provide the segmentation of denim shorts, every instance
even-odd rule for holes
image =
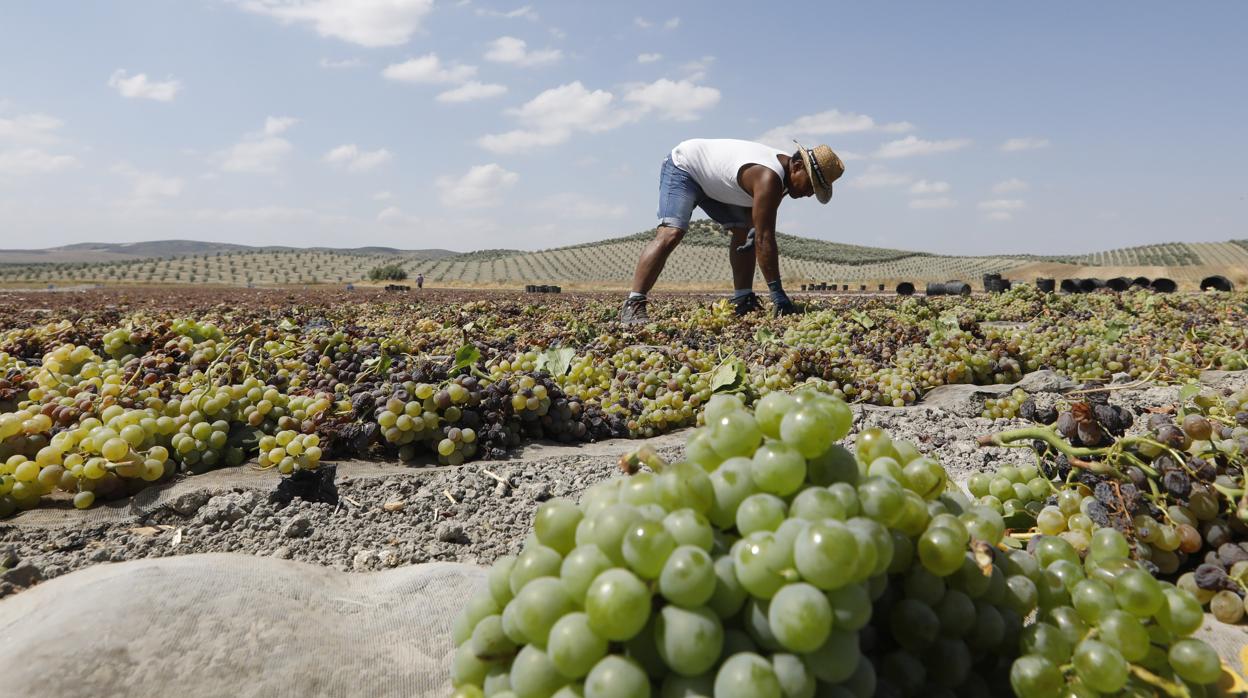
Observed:
[[[687,231],[695,206],[699,207],[713,220],[726,228],[752,228],[751,210],[745,207],[723,203],[709,198],[691,175],[674,165],[670,155],[662,163],[659,186],[658,225]]]

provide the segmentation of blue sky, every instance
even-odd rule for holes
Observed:
[[[659,163],[676,142],[694,136],[831,144],[848,164],[831,204],[787,200],[778,214],[780,230],[837,241],[954,253],[1078,252],[1154,242],[1248,239],[1248,95],[1247,5],[1241,2],[815,2],[782,4],[698,1],[618,3],[421,0],[125,0],[77,4],[11,0],[0,6],[0,247],[38,247],[76,242],[187,238],[260,244],[537,249],[635,232],[653,225]]]

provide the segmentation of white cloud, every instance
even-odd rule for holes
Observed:
[[[845,112],[833,109],[818,113],[801,116],[789,123],[768,131],[758,138],[759,141],[773,146],[786,148],[791,146],[793,137],[801,139],[812,137],[874,131],[897,132],[911,129],[912,125],[907,122],[900,122],[885,124],[877,124],[873,118],[867,115]]]
[[[42,150],[34,148],[25,148],[20,150],[8,151],[0,151],[0,176],[22,176],[54,173],[78,167],[81,163],[74,156],[48,153]]]
[[[184,188],[184,180],[178,177],[168,177],[157,173],[143,172],[138,170],[128,163],[122,162],[112,168],[113,172],[129,179],[132,185],[131,197],[121,203],[125,205],[138,206],[149,205],[161,199],[174,198],[180,196]]]
[[[267,116],[264,128],[264,134],[268,136],[275,136],[284,132],[297,123],[299,119],[292,117],[281,117]]]
[[[376,201],[384,201],[392,199],[393,195],[391,191],[387,190],[376,192],[376,193],[372,195],[372,199]]]
[[[513,186],[520,179],[518,174],[507,170],[494,162],[484,165],[474,166],[464,175],[457,177],[439,177],[436,181],[442,203],[446,206],[456,208],[483,208],[496,206],[501,203],[499,193]]]
[[[490,47],[483,57],[489,61],[526,67],[533,67],[551,64],[560,60],[562,56],[562,51],[558,49],[528,50],[526,42],[519,38],[508,36],[503,36],[490,43]]]
[[[867,167],[866,171],[862,174],[849,180],[846,185],[861,188],[876,188],[899,187],[909,184],[912,180],[912,175],[893,172],[878,164],[874,164]]]
[[[933,141],[922,140],[912,135],[899,140],[895,140],[884,144],[874,153],[874,157],[887,158],[898,158],[922,155],[928,155],[955,151],[970,145],[971,141],[967,139],[952,139]]]
[[[620,218],[627,214],[628,210],[626,206],[593,199],[579,194],[569,192],[551,195],[535,203],[532,208],[548,214],[555,218],[594,221],[606,218]]]
[[[394,226],[412,226],[416,225],[420,222],[417,217],[406,213],[396,206],[388,206],[377,214],[377,221],[382,224]]]
[[[679,26],[681,21],[679,17],[672,17],[664,22],[664,28],[668,30],[674,30]]]
[[[690,121],[700,119],[701,112],[714,107],[720,100],[720,92],[715,88],[697,85],[687,80],[676,82],[666,79],[660,79],[652,83],[635,87],[625,93],[624,100],[638,105],[648,112],[655,112],[663,120]]]
[[[636,58],[637,62],[643,64],[655,62],[661,60],[663,56],[661,53],[641,53]]]
[[[431,53],[405,62],[390,65],[383,69],[382,74],[387,79],[403,82],[435,84],[448,83],[461,83],[473,77],[477,71],[476,66],[456,64],[444,66],[436,54]]]
[[[640,17],[634,17],[634,24],[639,28],[645,29],[651,27],[652,23],[648,20],[644,18]]]
[[[992,186],[992,192],[1000,194],[1014,192],[1025,191],[1029,189],[1029,184],[1021,179],[1015,178],[1010,178],[997,183]]]
[[[909,203],[909,207],[913,209],[946,209],[956,207],[957,202],[949,197],[933,197],[929,198],[912,199]]]
[[[347,172],[354,173],[362,173],[373,169],[391,160],[394,156],[384,148],[373,151],[362,151],[354,144],[344,144],[330,150],[323,158],[325,162],[344,167]]]
[[[478,81],[470,81],[460,86],[440,93],[435,98],[437,102],[448,103],[460,103],[484,99],[504,94],[509,90],[504,84],[482,83]]]
[[[716,104],[720,98],[718,90],[684,81],[676,82],[662,78],[654,83],[634,85],[625,94],[623,100],[628,106],[620,105],[612,93],[605,90],[589,90],[578,81],[546,90],[520,107],[506,110],[522,123],[522,128],[499,134],[490,134],[477,139],[480,146],[495,153],[515,153],[563,143],[575,132],[597,133],[613,129],[625,124],[637,121],[650,114],[669,120],[689,120],[697,118],[698,112]]]
[[[1002,152],[1013,152],[1046,148],[1050,146],[1050,140],[1043,138],[1031,137],[1009,138],[998,147]]]
[[[126,70],[118,69],[110,77],[107,84],[117,90],[122,97],[132,98],[149,99],[157,101],[168,102],[173,100],[182,87],[180,81],[173,79],[162,81],[149,80],[148,76],[142,72],[129,77]]]
[[[1007,221],[1012,220],[1013,216],[1012,213],[1005,211],[993,211],[985,215],[985,219],[992,221]]]
[[[28,144],[48,144],[55,143],[60,140],[54,133],[63,125],[63,121],[59,119],[48,115],[35,113],[17,115],[11,118],[0,118],[0,141]]]
[[[291,127],[298,120],[290,117],[270,117],[266,118],[263,130],[259,133],[247,134],[243,140],[219,154],[221,170],[228,172],[267,174],[276,172],[280,164],[293,149],[291,143],[278,135]]]
[[[485,8],[475,8],[474,12],[477,16],[482,17],[510,19],[521,18],[535,21],[539,19],[539,15],[531,5],[526,5],[510,11],[502,11]]]
[[[686,79],[694,82],[698,82],[706,78],[706,74],[710,67],[716,60],[714,56],[706,55],[700,59],[683,64],[680,69],[685,75]]]
[[[336,60],[334,59],[322,58],[319,62],[320,67],[327,69],[346,69],[364,66],[364,62],[358,58],[351,58]]]
[[[951,187],[949,183],[942,181],[929,181],[924,179],[914,183],[910,188],[910,193],[916,195],[944,194],[950,191]]]
[[[1026,205],[1025,201],[1018,199],[995,199],[993,200],[987,200],[979,202],[977,206],[980,210],[987,211],[1010,211],[1023,209]]]
[[[394,46],[404,44],[419,30],[422,20],[433,8],[434,0],[241,0],[239,4],[245,10],[275,18],[285,24],[302,23],[311,24],[320,36],[338,39],[368,47]]]

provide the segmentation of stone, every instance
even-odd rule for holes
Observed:
[[[28,587],[38,582],[43,580],[43,575],[40,569],[29,561],[21,561],[14,567],[6,571],[0,576],[0,580],[16,587]]]
[[[437,525],[435,532],[436,539],[442,542],[460,544],[469,542],[462,525],[455,522],[443,522]]]
[[[298,515],[290,520],[282,529],[282,536],[289,538],[300,538],[309,536],[313,530],[312,522],[306,516]]]

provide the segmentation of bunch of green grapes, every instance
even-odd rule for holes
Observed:
[[[1029,512],[1037,516],[1046,500],[1054,494],[1056,487],[1032,464],[1013,465],[1007,464],[999,467],[991,473],[976,473],[968,479],[967,488],[971,495],[980,503],[1007,517],[1022,512]]]
[[[1221,675],[1221,662],[1216,652],[1203,641],[1190,637],[1204,622],[1200,604],[1190,592],[1156,579],[1130,559],[1131,545],[1118,531],[1108,528],[1097,528],[1083,556],[1064,539],[1051,536],[1038,537],[1033,544],[1034,557],[1015,554],[1009,558],[1025,581],[1010,590],[1036,602],[1038,621],[1024,629],[1019,645],[1021,656],[1013,664],[1010,677],[1015,693],[1022,698],[1045,698],[1068,691],[1076,695],[1118,694],[1151,695],[1166,681],[1171,685],[1206,686],[1216,683]]]
[[[1027,393],[1020,388],[1016,388],[1008,394],[997,398],[986,398],[982,416],[991,419],[1012,419],[1018,416],[1021,407],[1028,397]]]
[[[686,461],[668,465],[645,447],[621,462],[631,474],[593,486],[578,503],[556,499],[541,504],[522,553],[499,559],[452,628],[457,648],[450,671],[457,698],[496,695],[623,698],[659,695],[741,697],[1001,694],[1011,682],[1025,696],[1110,685],[1120,679],[1114,655],[1099,647],[1123,645],[1131,658],[1169,682],[1209,684],[1208,647],[1188,638],[1192,598],[1182,591],[1149,586],[1113,550],[1077,565],[1075,549],[1058,537],[1038,540],[1035,555],[1019,549],[1003,555],[1005,525],[999,513],[947,491],[948,477],[939,463],[876,428],[859,432],[852,452],[834,443],[847,434],[853,417],[844,403],[811,390],[768,393],[750,414],[734,396],[716,396],[706,405],[707,425],[690,435]],[[1147,636],[1165,654],[1164,666],[1138,651],[1137,637],[1107,610],[1094,634],[1070,632],[1074,670],[1053,680],[1047,653],[1016,663],[1026,616],[1063,617],[1070,598],[1063,585],[1094,574],[1110,579],[1114,607],[1159,626]],[[1164,611],[1154,597],[1167,599]]]
[[[282,475],[289,475],[298,470],[316,470],[319,466],[322,454],[319,437],[315,434],[302,434],[289,430],[282,430],[273,435],[266,435],[260,438],[258,443],[259,451],[258,462],[261,467],[275,466]]]
[[[436,410],[425,411],[424,404],[434,393],[433,385],[421,384],[414,391],[412,400],[405,402],[395,397],[389,398],[375,416],[383,437],[386,441],[399,447],[401,456],[407,461],[415,457],[416,449],[415,445],[432,437],[439,425],[440,419]]]
[[[101,339],[105,353],[115,359],[122,359],[128,356],[135,356],[139,351],[139,347],[133,340],[134,334],[130,328],[117,328],[104,334]]]

